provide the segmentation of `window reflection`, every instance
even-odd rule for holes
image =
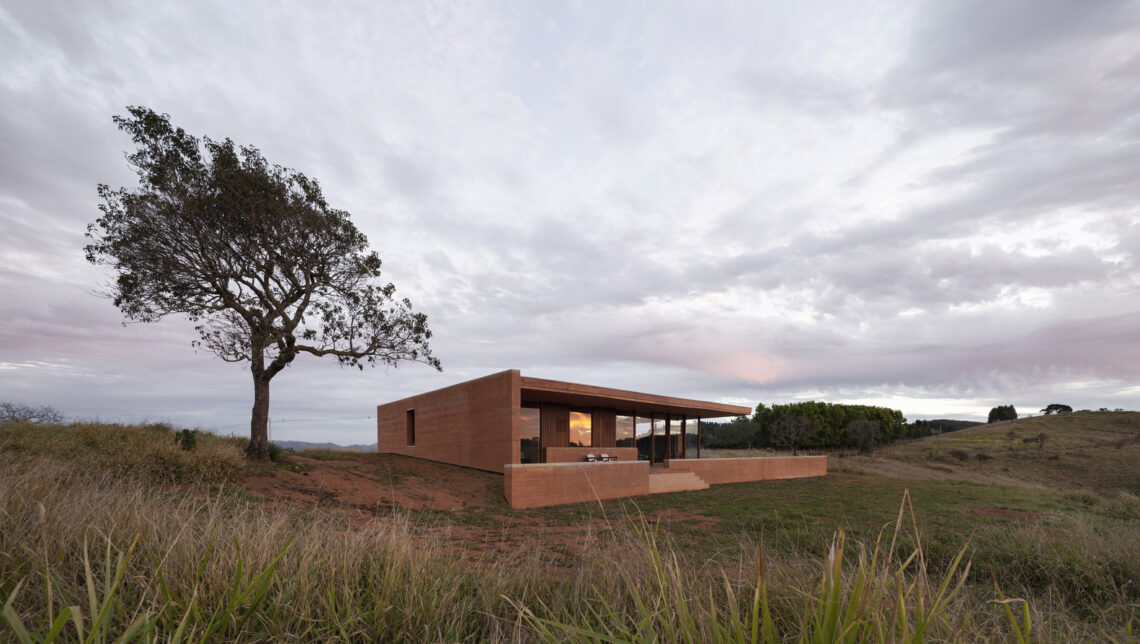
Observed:
[[[652,462],[657,463],[662,463],[666,457],[665,418],[654,418],[653,423],[653,445]]]
[[[651,429],[652,421],[650,417],[636,417],[636,429],[635,442],[638,449],[638,460],[649,460],[650,451]]]
[[[635,447],[635,425],[633,416],[620,414],[616,416],[615,439],[615,445],[618,447]]]
[[[521,407],[520,412],[520,463],[540,463],[540,409],[531,407]]]
[[[584,447],[588,447],[592,446],[592,437],[591,414],[586,412],[572,411],[569,414],[570,446]]]
[[[681,458],[683,454],[683,417],[670,417],[670,431],[668,451],[668,458]]]

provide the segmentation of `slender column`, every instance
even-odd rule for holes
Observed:
[[[656,446],[655,425],[656,415],[651,413],[649,417],[651,430],[650,434],[649,451],[649,459],[651,466],[655,462],[656,450]]]

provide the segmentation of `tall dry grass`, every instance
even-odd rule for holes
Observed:
[[[1062,597],[1015,595],[1020,589],[994,588],[986,571],[970,570],[968,544],[944,567],[928,563],[913,512],[903,513],[876,543],[852,543],[840,532],[811,556],[765,552],[761,544],[742,540],[732,557],[686,555],[640,516],[616,517],[589,535],[581,550],[569,554],[532,543],[472,560],[452,549],[433,532],[397,513],[356,526],[329,512],[269,509],[222,488],[165,485],[168,469],[132,477],[129,468],[80,466],[82,459],[65,459],[59,450],[8,450],[6,442],[0,461],[0,638],[34,641],[112,641],[125,636],[141,641],[966,641],[1019,639],[1023,641],[1127,640],[1135,610],[1122,604],[1119,614],[1080,617]],[[158,431],[122,438],[137,449],[163,453]],[[204,471],[179,467],[180,475],[205,479]],[[1047,538],[1027,533],[1018,538]]]

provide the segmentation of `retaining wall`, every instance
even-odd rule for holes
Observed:
[[[717,484],[752,481],[822,476],[827,474],[827,456],[776,456],[771,457],[718,458],[698,459],[674,459],[667,462],[668,467],[692,471],[710,484]]]
[[[509,464],[504,467],[504,490],[507,501],[514,508],[528,508],[649,494],[649,463],[645,461],[619,461],[600,463],[576,463]]]

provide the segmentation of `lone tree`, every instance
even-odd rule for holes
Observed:
[[[1072,409],[1071,406],[1062,404],[1049,404],[1040,411],[1045,415],[1051,415],[1055,413],[1057,414],[1072,413]]]
[[[132,138],[138,149],[126,157],[140,181],[134,190],[98,185],[102,216],[88,228],[87,260],[112,267],[118,276],[108,294],[129,321],[153,322],[171,314],[182,314],[195,323],[199,338],[193,342],[229,362],[249,362],[255,390],[247,457],[260,461],[270,458],[267,431],[270,381],[301,353],[335,357],[343,367],[416,361],[440,369],[427,344],[431,336],[425,314],[414,312],[408,299],[395,300],[393,285],[379,282],[381,261],[345,212],[328,207],[317,181],[266,160],[256,147],[237,147],[232,140],[199,139],[172,125],[169,116],[141,107],[128,107],[129,116],[114,116],[115,123]]]
[[[819,422],[815,419],[800,415],[789,415],[781,418],[774,423],[771,432],[773,442],[780,446],[792,448],[793,456],[797,454],[798,448],[806,440],[816,433],[819,429]]]

